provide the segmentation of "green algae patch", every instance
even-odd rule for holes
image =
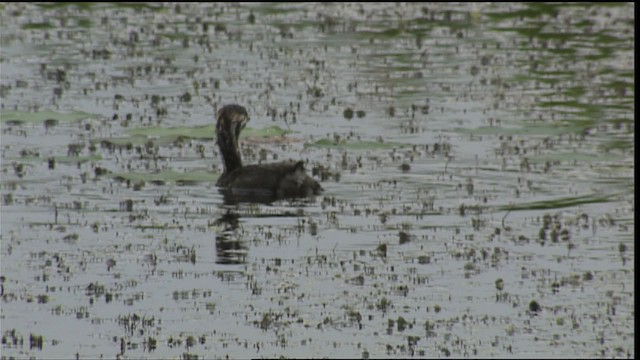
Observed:
[[[124,181],[139,182],[171,183],[182,184],[209,182],[215,182],[219,176],[219,174],[210,172],[203,170],[195,170],[182,172],[178,172],[171,170],[162,170],[162,171],[150,173],[135,172],[117,173],[112,173],[105,175],[115,179]]]
[[[126,130],[126,133],[133,136],[138,136],[164,138],[169,138],[173,139],[181,137],[183,138],[202,139],[214,139],[215,135],[215,127],[212,123],[211,125],[197,126],[190,127],[186,126],[166,128],[160,127],[152,127]],[[240,136],[241,138],[258,137],[269,137],[282,136],[292,132],[276,126],[271,126],[260,129],[248,128],[243,129]]]
[[[283,136],[293,132],[290,130],[283,129],[278,126],[271,126],[260,129],[250,128],[246,128],[242,131],[240,136],[241,138],[264,137],[272,137]]]
[[[68,113],[60,113],[52,111],[27,112],[17,111],[2,111],[0,114],[0,122],[18,125],[28,123],[47,123],[70,122],[93,118],[93,119],[97,118],[97,115],[79,111],[76,111]]]
[[[320,139],[313,143],[305,144],[305,147],[333,148],[338,149],[365,150],[380,150],[407,147],[412,146],[409,144],[393,142],[369,141],[352,141],[342,140],[336,141],[328,139]]]
[[[206,125],[204,126],[185,127],[187,126],[166,128],[162,127],[153,127],[133,129],[127,130],[126,133],[134,137],[147,138],[155,137],[160,138],[173,138],[182,137],[198,139],[213,139],[213,134],[215,133],[215,129],[213,125]]]
[[[53,159],[55,163],[64,164],[75,164],[80,163],[101,161],[103,156],[97,155],[91,155],[89,156],[57,156],[51,157],[41,156],[27,156],[16,158],[8,158],[5,160],[11,161],[15,160],[25,162],[44,162]]]
[[[560,198],[517,204],[507,205],[499,207],[498,210],[502,211],[539,210],[551,210],[589,204],[604,203],[610,202],[614,195],[603,196],[592,194],[581,196]]]

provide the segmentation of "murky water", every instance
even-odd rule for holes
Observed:
[[[634,4],[563,5],[525,4],[164,4],[19,4],[1,4],[0,88],[2,137],[1,284],[2,358],[79,358],[425,357],[634,357],[634,127]],[[214,141],[214,109],[230,102],[246,106],[252,118],[242,140],[245,163],[303,158],[325,189],[325,194],[311,201],[225,205],[214,184],[222,165]]]

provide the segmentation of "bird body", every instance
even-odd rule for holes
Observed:
[[[286,198],[292,198],[307,197],[320,194],[323,190],[319,183],[306,173],[303,162],[290,160],[276,163],[251,165],[243,166],[238,146],[239,135],[249,120],[245,107],[237,105],[226,105],[218,111],[216,128],[218,145],[223,158],[224,170],[217,182],[217,186],[227,195],[235,197],[241,201],[269,201]]]

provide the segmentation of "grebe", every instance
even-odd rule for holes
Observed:
[[[306,174],[303,161],[287,161],[276,163],[243,166],[238,146],[239,135],[250,119],[245,108],[239,105],[226,105],[217,112],[217,123],[216,128],[218,145],[223,158],[224,170],[216,184],[225,195],[229,195],[236,200],[245,201],[273,201],[278,199],[306,197],[320,194],[323,190],[318,182]]]

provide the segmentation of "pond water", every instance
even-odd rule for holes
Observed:
[[[450,357],[634,357],[634,211],[635,89],[633,4],[225,4],[49,4],[1,3],[1,297],[2,358],[71,358]],[[244,105],[252,118],[241,139],[245,164],[301,158],[326,191],[315,199],[259,204],[225,204],[214,183],[223,168],[214,137],[215,110],[230,102]]]

